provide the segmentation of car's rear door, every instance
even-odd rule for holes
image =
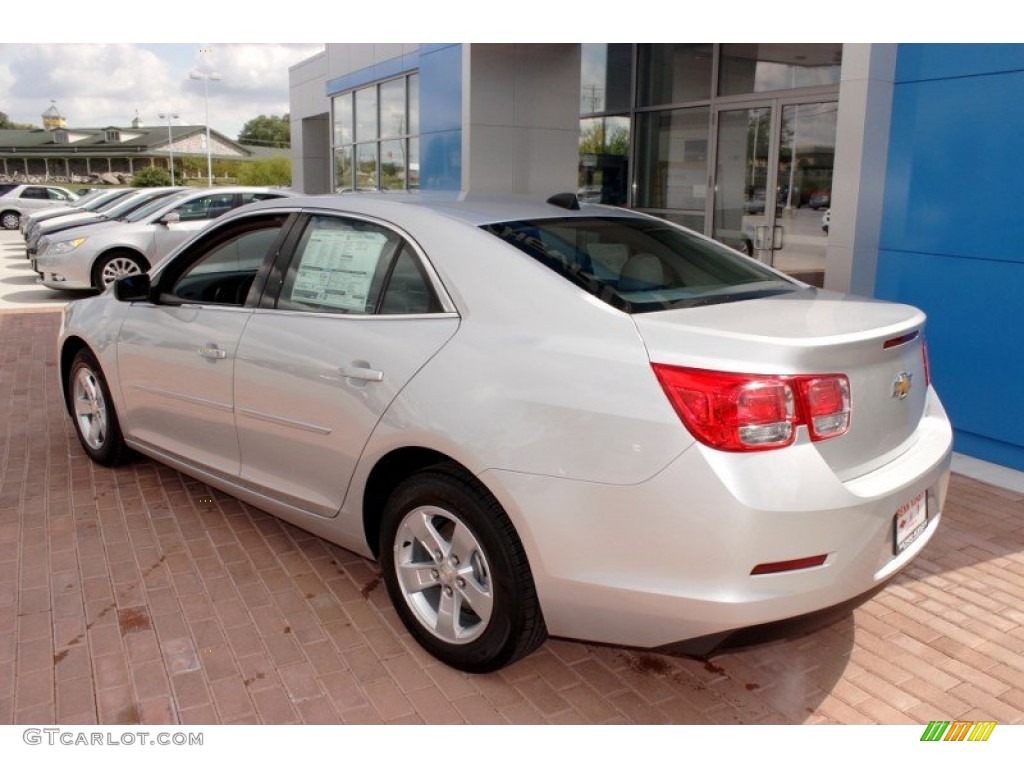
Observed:
[[[289,263],[280,265],[268,283],[276,288],[249,320],[237,350],[234,397],[243,482],[264,488],[281,500],[325,517],[336,515],[360,455],[379,418],[405,385],[454,334],[460,321],[423,255],[403,234],[388,226],[354,217],[324,214],[308,217]]]

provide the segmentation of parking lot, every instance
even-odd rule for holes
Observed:
[[[374,565],[147,459],[112,471],[92,464],[79,447],[60,400],[54,344],[64,297],[35,286],[14,232],[0,238],[0,723],[125,724],[296,723],[881,723],[896,724],[958,719],[1024,723],[1024,489],[1010,490],[955,474],[942,526],[922,557],[878,595],[825,628],[801,634],[797,630],[703,660],[551,639],[536,653],[499,673],[477,677],[453,671],[432,659],[408,636],[392,610]]]

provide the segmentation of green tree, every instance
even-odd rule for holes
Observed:
[[[6,113],[0,111],[0,129],[26,130],[33,129],[37,126],[30,124],[11,121]]]
[[[246,122],[239,133],[238,141],[243,144],[250,144],[267,147],[290,148],[290,117],[287,113],[283,116],[261,115]]]
[[[162,168],[151,166],[142,169],[134,174],[131,182],[131,186],[136,187],[148,187],[169,186],[171,181],[168,171]]]
[[[289,186],[291,182],[291,163],[288,157],[274,157],[242,163],[240,163],[237,175],[240,184],[252,186]]]
[[[629,132],[625,127],[616,125],[606,126],[604,119],[594,119],[582,128],[579,143],[579,154],[603,154],[627,156],[629,149]]]

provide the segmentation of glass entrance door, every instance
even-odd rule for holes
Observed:
[[[804,281],[818,285],[823,285],[827,231],[824,215],[831,203],[837,108],[837,102],[787,104],[775,99],[740,108],[722,108],[716,113],[717,121],[712,236],[719,240]]]

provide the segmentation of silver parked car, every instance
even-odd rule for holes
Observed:
[[[545,202],[356,194],[261,202],[223,216],[149,273],[125,277],[102,295],[67,305],[60,335],[60,365],[67,407],[85,452],[100,464],[117,465],[139,451],[359,554],[379,559],[390,597],[410,633],[432,654],[463,671],[492,671],[532,651],[548,634],[649,648],[670,645],[705,652],[734,630],[839,606],[882,585],[916,557],[939,525],[949,474],[952,432],[928,374],[922,313],[915,308],[819,291],[672,223],[622,209],[579,204],[571,193]]]
[[[44,251],[49,244],[58,239],[77,239],[81,234],[81,228],[89,227],[90,234],[96,231],[96,225],[108,225],[126,221],[128,216],[151,202],[185,190],[183,187],[147,187],[133,189],[123,196],[119,196],[99,206],[94,210],[82,210],[35,224],[26,238],[26,258],[30,259],[38,254],[41,247]],[[69,232],[75,230],[74,235]]]
[[[157,263],[175,247],[189,238],[216,218],[233,209],[256,201],[293,196],[291,191],[258,187],[217,187],[202,189],[184,190],[157,200],[128,214],[118,225],[81,231],[73,228],[39,240],[38,251],[32,258],[32,265],[42,285],[59,290],[101,290],[119,277],[145,271]]]
[[[0,184],[0,225],[4,229],[12,230],[20,228],[21,217],[39,210],[57,206],[65,206],[78,199],[78,195],[58,186],[41,184],[7,184]]]

